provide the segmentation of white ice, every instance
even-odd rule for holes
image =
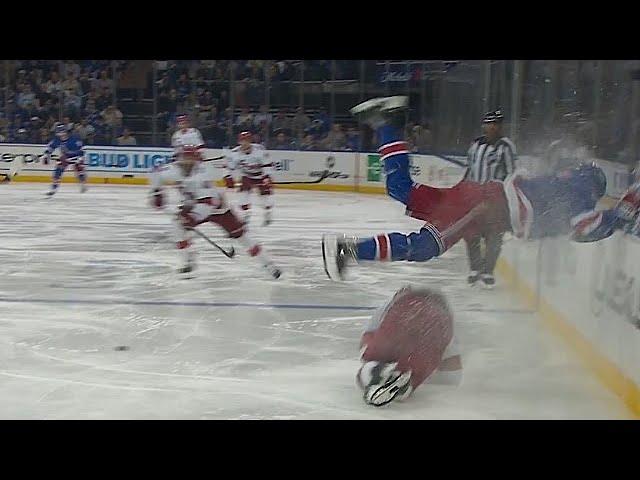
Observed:
[[[270,280],[241,250],[235,260],[226,259],[203,241],[197,240],[200,267],[197,278],[183,281],[175,272],[179,259],[171,241],[170,217],[149,208],[146,187],[93,185],[87,193],[80,194],[76,185],[63,184],[55,198],[44,200],[45,184],[19,184],[1,185],[0,266],[0,419],[503,419],[628,418],[623,404],[603,387],[556,338],[502,288],[492,292],[470,290],[465,284],[466,267],[463,246],[458,246],[441,258],[425,264],[399,263],[356,267],[350,282],[336,283],[326,278],[321,262],[320,239],[323,232],[366,234],[417,229],[421,223],[404,216],[402,206],[385,197],[340,193],[277,191],[274,224],[262,228],[259,208],[254,210],[250,230],[285,272],[279,281]],[[385,297],[406,282],[442,288],[456,312],[456,326],[463,353],[464,377],[461,386],[422,386],[408,402],[376,408],[365,405],[355,384],[361,330],[372,308],[379,305]],[[213,225],[201,228],[224,246],[231,244]],[[129,350],[113,350],[124,344]]]

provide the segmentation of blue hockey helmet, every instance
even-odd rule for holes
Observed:
[[[577,177],[584,180],[585,182],[589,182],[593,187],[594,195],[599,199],[605,195],[607,186],[607,179],[602,169],[593,162],[588,164],[581,164],[573,169],[573,174]]]
[[[55,132],[56,136],[61,137],[67,136],[68,135],[68,131],[66,126],[63,124],[59,124],[55,126]]]

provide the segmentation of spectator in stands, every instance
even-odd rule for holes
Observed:
[[[321,129],[321,134],[323,135],[329,132],[331,125],[331,120],[324,107],[321,107],[318,113],[314,116],[314,121],[320,121]]]
[[[306,134],[303,140],[300,145],[300,150],[317,150],[317,144],[312,134]]]
[[[253,122],[253,115],[249,111],[247,107],[241,109],[241,114],[237,116],[235,123],[240,129],[248,130],[252,126]],[[245,127],[249,124],[249,128]],[[245,128],[242,127],[244,124]]]
[[[42,90],[47,94],[51,96],[57,96],[62,90],[62,85],[59,79],[58,73],[56,71],[52,71],[47,82],[43,85]]]
[[[80,89],[80,84],[77,79],[77,78],[72,71],[68,71],[66,79],[62,83],[62,87],[65,92],[70,90],[74,92],[74,93],[78,93]]]
[[[179,79],[176,84],[176,87],[178,98],[180,101],[184,100],[191,91],[191,85],[187,78],[187,75],[184,73],[180,75]]]
[[[86,95],[91,92],[92,88],[91,89],[92,85],[89,79],[89,75],[87,71],[87,69],[83,69],[79,79],[79,83],[80,91],[83,96]]]
[[[114,85],[113,80],[108,77],[108,73],[106,69],[101,71],[99,77],[94,83],[95,88],[101,91],[105,91],[106,90],[111,93]]]
[[[302,107],[298,107],[294,116],[291,123],[293,131],[293,135],[297,138],[302,138],[306,129],[310,126],[311,122],[310,118],[305,114]]]
[[[121,136],[117,138],[117,145],[122,146],[133,146],[137,145],[137,141],[134,137],[130,135],[130,133],[129,129],[125,127]]]
[[[39,138],[37,143],[44,144],[46,144],[50,142],[51,138],[48,128],[44,127],[39,129]]]
[[[275,139],[272,142],[270,148],[274,150],[289,150],[293,148],[291,142],[284,131],[279,131],[276,135]]]
[[[359,134],[355,127],[349,127],[346,134],[346,142],[345,149],[351,151],[361,151],[361,147]]]
[[[181,108],[179,108],[182,112],[186,113],[189,117],[189,118],[197,120],[197,113],[199,110],[200,105],[195,91],[191,91],[185,98]]]
[[[323,143],[324,147],[332,151],[339,150],[344,150],[346,146],[346,137],[344,133],[340,124],[334,124],[331,130],[328,134]]]
[[[205,90],[203,94],[199,100],[200,107],[200,111],[203,111],[207,112],[211,111],[212,108],[214,104],[214,100],[212,94],[210,90]]]
[[[62,67],[62,73],[68,78],[70,74],[74,79],[80,76],[81,69],[80,65],[76,63],[72,60],[66,60]]]
[[[36,102],[36,98],[35,93],[31,90],[31,85],[27,83],[21,89],[20,93],[18,94],[17,101],[18,106],[23,109],[28,110],[34,107],[34,105]]]
[[[267,105],[260,105],[260,112],[254,116],[253,122],[255,129],[261,131],[266,124],[267,128],[271,125],[272,119],[272,115],[268,111]]]
[[[115,105],[111,104],[102,112],[102,116],[107,126],[114,130],[122,126],[122,122],[123,114]]]
[[[6,138],[5,131],[3,130],[1,131],[0,132],[0,143],[5,143],[7,140],[7,136]]]
[[[29,133],[29,143],[39,143],[39,133],[42,123],[39,117],[35,116],[31,117],[28,131]]]
[[[104,91],[96,90],[95,105],[95,106],[98,111],[102,111],[106,109],[109,105],[111,102],[111,98],[107,95],[105,95]]]
[[[83,117],[80,124],[76,125],[75,132],[79,137],[82,141],[86,143],[87,138],[91,135],[95,135],[95,128],[90,124],[88,122],[87,118]]]
[[[291,130],[291,125],[290,120],[286,117],[284,109],[280,109],[275,117],[272,122],[271,127],[273,133],[275,134],[279,131],[283,131],[287,134],[290,134]]]
[[[29,139],[28,137],[28,133],[27,129],[23,128],[19,128],[17,131],[15,138],[15,142],[18,143],[28,143]]]
[[[63,104],[63,110],[65,114],[75,118],[79,115],[82,103],[81,97],[76,94],[74,90],[70,89],[65,92]]]

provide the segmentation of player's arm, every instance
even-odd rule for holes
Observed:
[[[263,175],[262,180],[263,187],[270,190],[272,188],[273,182],[272,176],[274,171],[273,164],[270,160],[268,154],[266,150],[262,145],[258,145],[257,148],[258,153],[261,164],[263,165],[262,170]]]
[[[571,239],[577,242],[592,242],[604,239],[610,236],[617,230],[624,230],[634,235],[640,235],[640,181],[628,189],[624,196],[621,198],[613,209],[601,211],[592,211],[574,217],[571,221],[572,230]]]
[[[469,148],[467,154],[467,169],[463,178],[463,180],[467,180],[471,178],[471,173],[473,166],[473,162],[477,143],[478,142],[474,141]]]
[[[176,170],[170,164],[165,166],[155,167],[151,172],[149,178],[151,190],[151,202],[154,207],[159,208],[163,208],[166,202],[164,194],[164,184],[177,180]]]
[[[59,138],[55,137],[45,148],[43,160],[45,164],[48,164],[51,158],[51,154],[60,146],[61,142]]]
[[[234,151],[232,150],[225,154],[225,172],[223,178],[226,188],[233,189],[235,185],[234,177],[234,173],[238,166],[238,162]]]
[[[205,145],[201,132],[197,129],[194,129],[195,143],[195,145],[199,150],[204,149]]]

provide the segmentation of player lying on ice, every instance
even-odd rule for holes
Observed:
[[[606,191],[606,179],[601,169],[594,165],[584,165],[552,175],[527,178],[516,172],[502,181],[492,181],[482,184],[465,180],[450,188],[436,188],[414,182],[409,173],[409,156],[406,142],[402,138],[402,127],[408,98],[403,96],[372,99],[354,107],[351,112],[376,129],[381,145],[379,149],[386,176],[386,187],[388,195],[406,205],[406,214],[426,222],[420,231],[408,234],[394,232],[360,238],[343,235],[324,235],[322,246],[323,260],[327,275],[334,280],[343,280],[346,267],[354,261],[413,261],[424,262],[441,255],[463,238],[471,239],[481,231],[511,232],[518,238],[529,239],[560,235],[570,233],[573,241],[592,242],[608,237],[617,229],[639,230],[640,184],[634,185],[613,209],[598,212],[594,211],[596,204]]]
[[[382,406],[394,400],[404,400],[419,386],[425,382],[443,384],[456,385],[460,383],[462,376],[462,366],[461,359],[454,336],[453,315],[443,295],[431,290],[406,286],[401,289],[384,305],[375,312],[361,340],[361,358],[362,364],[357,374],[357,383],[364,392],[364,402],[376,406]]]
[[[251,239],[246,232],[244,224],[239,220],[229,207],[223,195],[215,186],[215,175],[210,165],[201,162],[201,155],[196,146],[183,145],[176,161],[153,170],[150,177],[153,205],[161,209],[165,204],[163,185],[170,183],[175,184],[181,194],[183,202],[177,214],[178,241],[176,246],[182,254],[184,263],[179,273],[190,273],[196,266],[192,227],[208,222],[216,224],[225,230],[230,238],[236,239],[245,246],[250,256],[257,259],[273,278],[280,278],[281,272],[262,251],[262,247]]]

